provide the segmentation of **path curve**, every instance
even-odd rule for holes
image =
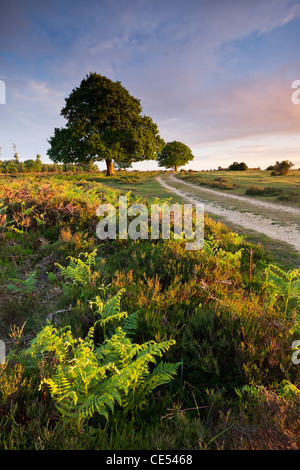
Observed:
[[[242,202],[256,206],[272,210],[273,211],[278,211],[278,210],[289,213],[294,214],[300,217],[300,208],[289,207],[282,204],[264,201],[253,199],[246,197],[234,194],[229,194],[225,192],[222,192],[222,197],[229,200],[234,201],[234,200]],[[214,195],[221,196],[220,191],[215,190],[208,188],[203,188],[200,186],[185,181],[177,178],[173,175],[168,175],[169,180],[178,183],[183,184],[187,186],[209,194]]]
[[[217,203],[209,201],[205,201],[205,198],[198,198],[189,192],[182,191],[168,183],[181,183],[183,182],[172,175],[169,175],[167,181],[161,176],[157,176],[157,181],[165,188],[169,190],[191,203],[195,204],[200,203],[204,204],[204,211],[220,216],[229,221],[246,229],[253,230],[257,232],[262,233],[273,239],[288,243],[292,246],[300,253],[300,232],[297,224],[293,223],[281,224],[274,224],[274,220],[260,215],[256,215],[249,212],[243,212],[233,209],[226,209]],[[254,206],[261,204],[267,208],[271,205],[273,210],[277,207],[277,211],[279,208],[276,204],[256,200],[252,202]],[[280,209],[295,214],[300,214],[300,209],[292,208],[280,205]],[[241,196],[224,194],[224,197],[234,199],[246,199],[249,203],[249,199]],[[199,189],[199,186],[184,182],[188,187]],[[211,194],[215,193],[220,195],[220,191],[208,190]]]

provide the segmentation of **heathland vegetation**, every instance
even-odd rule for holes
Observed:
[[[220,223],[205,217],[205,245],[201,251],[186,251],[184,241],[174,239],[171,232],[171,240],[99,240],[96,235],[97,217],[96,208],[105,201],[117,206],[119,190],[109,187],[104,174],[64,174],[58,175],[34,175],[2,176],[0,180],[0,264],[0,337],[6,345],[6,364],[0,366],[0,447],[6,449],[299,449],[299,410],[300,392],[298,356],[295,344],[300,338],[299,316],[297,310],[300,287],[300,269],[287,271],[275,263],[259,244],[252,244]],[[132,184],[136,185],[152,177],[150,173],[120,172],[108,180],[121,188]],[[146,199],[128,192],[129,204],[138,200],[146,204],[156,199],[145,183]]]

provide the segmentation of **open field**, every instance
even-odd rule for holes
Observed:
[[[261,225],[249,222],[247,228],[243,227],[240,223],[244,213],[250,213],[256,216],[270,219],[269,227],[277,237],[277,223],[290,224],[295,232],[296,244],[298,239],[299,214],[297,206],[275,201],[268,201],[262,197],[254,197],[234,194],[230,191],[225,191],[202,186],[197,189],[193,183],[189,183],[189,178],[179,179],[179,175],[171,172],[161,172],[150,174],[138,174],[138,182],[119,182],[117,177],[100,179],[108,186],[126,193],[128,191],[135,195],[146,197],[148,202],[153,202],[156,197],[167,198],[172,202],[184,203],[184,198],[176,192],[172,191],[172,187],[197,198],[205,204],[205,210],[214,220],[223,222],[234,230],[244,235],[250,240],[261,243],[273,259],[286,269],[290,269],[300,266],[300,256],[294,245],[290,245],[286,242],[290,235],[289,229],[286,238],[283,233],[284,241],[272,238],[266,234],[256,230]],[[238,221],[236,214],[232,220],[224,216],[228,210],[231,217],[233,209],[242,214]],[[159,175],[165,182],[169,181],[170,188],[161,185],[158,180]],[[169,180],[175,177],[178,181],[175,184]],[[278,205],[285,210],[278,212]],[[185,183],[192,184],[190,189]],[[236,195],[243,200],[236,199]],[[233,195],[233,199],[229,196]]]
[[[96,208],[102,203],[117,205],[120,188],[133,191],[128,195],[130,204],[138,200],[147,204],[172,195],[155,180],[157,174],[128,174],[109,179],[97,174],[0,178],[0,265],[0,336],[6,346],[7,362],[0,370],[0,448],[7,449],[154,449],[170,450],[191,449],[299,449],[299,366],[292,362],[292,343],[300,338],[297,317],[299,270],[292,276],[273,266],[274,261],[261,245],[253,243],[232,231],[220,222],[205,217],[205,247],[199,251],[186,251],[184,240],[118,240],[98,240]]]
[[[258,171],[250,170],[248,171],[220,171],[196,172],[192,173],[182,172],[175,175],[186,181],[205,187],[222,190],[231,194],[235,194],[271,202],[279,202],[287,205],[300,207],[300,170],[291,171],[285,176],[272,176],[270,171]],[[254,190],[250,190],[254,187]]]

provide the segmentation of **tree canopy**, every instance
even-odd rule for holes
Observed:
[[[248,167],[246,163],[244,162],[239,163],[237,162],[233,162],[228,168],[228,170],[233,171],[244,171],[248,170]]]
[[[176,141],[167,143],[163,148],[162,151],[158,154],[157,159],[159,167],[172,168],[177,172],[178,167],[184,165],[195,158],[192,154],[191,150],[188,146],[183,143]]]
[[[106,161],[108,175],[113,174],[113,161],[128,163],[156,159],[158,153],[164,145],[164,141],[160,138],[157,126],[150,117],[143,115],[140,100],[130,95],[128,91],[123,87],[120,81],[114,82],[98,73],[90,73],[81,83],[79,87],[75,88],[65,100],[65,105],[60,114],[67,120],[66,126],[62,128],[55,128],[53,137],[49,138],[50,148],[47,153],[53,162],[76,163],[83,163],[99,161]]]
[[[271,174],[274,175],[287,175],[292,166],[294,166],[294,165],[291,161],[285,160],[284,160],[280,162],[276,160],[276,164],[270,167],[267,167],[273,170]]]

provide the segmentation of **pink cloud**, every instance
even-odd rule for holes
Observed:
[[[165,116],[161,118],[161,127],[165,129],[168,136],[178,133],[191,145],[196,146],[204,143],[242,139],[265,136],[294,135],[299,135],[300,106],[293,105],[291,101],[292,90],[291,81],[282,78],[277,73],[273,77],[263,76],[245,78],[238,80],[233,80],[223,86],[219,84],[217,88],[199,90],[198,94],[182,97],[176,101],[176,97],[174,93],[174,113],[165,111]],[[176,122],[175,116],[181,116]]]

